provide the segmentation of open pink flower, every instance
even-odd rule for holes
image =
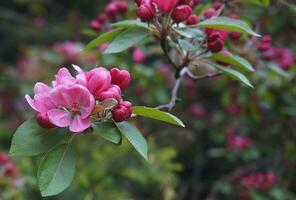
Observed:
[[[55,107],[51,109],[47,112],[49,119],[53,124],[59,127],[69,127],[70,131],[75,132],[81,132],[88,128],[91,124],[90,115],[92,111],[95,104],[94,97],[90,93],[87,88],[81,85],[75,84],[77,85],[69,86],[63,85],[59,85],[53,89],[50,93],[50,100],[54,103]]]

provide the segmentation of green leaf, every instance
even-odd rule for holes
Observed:
[[[167,112],[164,112],[157,109],[143,106],[134,106],[133,109],[133,113],[137,114],[137,115],[146,117],[169,123],[183,127],[185,127],[185,126],[182,121],[175,116]]]
[[[215,29],[226,30],[236,32],[247,33],[255,36],[260,37],[260,35],[256,33],[252,30],[248,24],[243,21],[235,19],[232,19],[228,17],[215,17],[217,18],[213,18],[205,20],[198,24],[199,27],[206,28],[211,28]]]
[[[84,49],[87,50],[93,48],[95,48],[104,43],[109,42],[110,42],[117,36],[122,32],[123,32],[124,29],[117,29],[104,33],[96,38],[89,42]]]
[[[122,20],[124,21],[120,21],[112,24],[112,26],[123,28],[129,28],[135,26],[144,28],[149,29],[148,25],[146,24],[148,23],[144,23],[139,20]]]
[[[147,160],[148,160],[148,147],[147,143],[145,139],[137,128],[131,124],[127,122],[123,122],[119,123],[116,123],[117,128],[118,128],[123,135],[124,135],[140,154],[141,155]]]
[[[246,76],[241,73],[230,68],[224,67],[217,65],[212,65],[215,67],[231,77],[235,79],[240,81],[246,85],[252,88],[253,88],[253,86],[246,77]]]
[[[186,40],[180,39],[178,41],[181,48],[186,51],[195,51],[200,47],[195,46]]]
[[[212,55],[212,59],[214,59],[216,61],[224,62],[236,67],[241,68],[239,69],[245,70],[254,71],[254,70],[251,64],[245,59],[241,57],[234,55],[225,55],[221,53],[217,53]]]
[[[105,51],[104,53],[106,54],[117,53],[121,52],[135,45],[143,40],[144,40],[144,38],[148,36],[148,32],[146,29],[139,27],[133,26],[135,27],[131,27],[119,34],[112,42]]]
[[[104,122],[94,126],[93,125],[94,131],[92,131],[96,134],[98,134],[105,139],[113,143],[118,144],[121,142],[122,137],[120,132],[115,124],[110,122]]]
[[[246,3],[244,2],[255,4],[261,6],[268,7],[270,3],[270,0],[241,0],[241,2]]]
[[[178,34],[184,37],[189,38],[193,38],[192,34],[188,33],[185,31],[180,29],[174,28],[172,29]]]
[[[16,131],[12,139],[12,141],[9,154],[12,156],[30,156],[37,155],[43,153],[47,151],[59,142],[66,136],[66,132],[61,129],[44,129],[39,126],[37,122],[33,119],[32,119],[23,123]]]
[[[76,166],[75,157],[75,153],[72,147],[68,144],[60,144],[48,152],[46,154],[43,158],[40,164],[38,171],[37,177],[40,190],[43,197],[55,195],[60,193],[69,187],[74,177],[75,171],[75,164]]]

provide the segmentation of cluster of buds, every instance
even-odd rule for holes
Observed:
[[[233,136],[228,136],[227,138],[226,147],[231,150],[243,151],[244,150],[248,149],[252,144],[252,140],[250,138],[242,136],[238,136],[232,135]]]
[[[295,63],[296,65],[296,61],[295,57],[290,49],[283,47],[274,47],[272,44],[272,37],[269,35],[264,35],[260,40],[258,45],[258,49],[262,54],[264,59],[275,63],[277,66],[285,70],[290,69]]]
[[[92,123],[111,120],[118,122],[126,120],[132,115],[132,104],[127,101],[123,101],[121,94],[129,85],[131,78],[129,72],[125,70],[120,70],[117,68],[113,68],[109,71],[102,67],[98,67],[86,72],[76,65],[72,65],[77,72],[77,76],[73,77],[67,68],[61,68],[56,75],[51,87],[41,82],[36,83],[34,90],[35,94],[34,98],[32,98],[27,94],[26,97],[28,103],[37,112],[36,119],[40,126],[44,128],[63,127],[69,127],[71,132],[81,133],[90,127]]]
[[[176,23],[184,22],[185,21],[189,24],[194,24],[198,22],[198,18],[192,12],[193,8],[197,5],[199,1],[193,0],[165,0],[167,1],[159,0],[135,0],[136,3],[138,7],[137,10],[137,15],[143,22],[151,21],[159,16],[163,14],[171,17],[172,20]]]
[[[98,14],[96,19],[91,20],[90,24],[90,28],[95,31],[100,31],[104,29],[108,29],[110,22],[119,18],[120,18],[126,14],[128,10],[128,3],[124,0],[113,0],[105,6],[104,10],[102,13]]]
[[[230,150],[241,151],[245,150],[251,147],[252,143],[252,141],[249,137],[237,135],[236,132],[237,132],[239,127],[237,126],[231,126],[227,128],[226,133],[227,131],[226,142],[226,148]]]
[[[205,29],[205,34],[207,35],[207,39],[208,49],[213,52],[216,53],[222,51],[224,46],[225,39],[228,38],[232,40],[238,40],[241,36],[242,34],[238,32],[230,32],[223,30],[209,29]],[[221,2],[217,1],[218,2],[215,2],[214,6],[208,9],[203,13],[203,17],[204,19],[208,19],[216,17],[219,13],[218,12],[221,8],[223,4]],[[233,19],[237,19],[239,18],[238,15],[234,13],[230,13],[229,15],[228,13],[228,17]]]
[[[14,162],[9,159],[7,154],[3,152],[1,153],[0,154],[0,175],[2,175],[6,176],[10,178],[15,178],[18,174],[18,172],[14,163]]]
[[[245,175],[240,178],[240,182],[242,186],[249,190],[257,190],[264,191],[268,190],[274,186],[276,184],[277,180],[277,176],[274,172],[270,171],[271,172],[262,173],[258,172],[256,173],[252,173]]]

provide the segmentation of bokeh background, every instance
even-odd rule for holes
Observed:
[[[272,36],[273,55],[258,52],[259,40],[245,37],[238,41],[227,40],[227,48],[248,59],[257,70],[247,75],[256,88],[250,89],[227,77],[223,77],[195,82],[188,79],[184,79],[178,96],[179,100],[172,112],[186,124],[185,129],[146,119],[137,118],[132,121],[142,132],[149,142],[149,163],[143,160],[125,140],[121,146],[116,146],[90,134],[85,136],[76,142],[78,166],[76,175],[71,187],[58,196],[44,199],[103,200],[192,200],[203,199],[232,200],[243,199],[262,200],[296,200],[296,89],[295,85],[296,61],[296,2],[280,0],[260,1],[235,1],[229,12],[235,12],[241,19],[248,20],[259,34]],[[102,46],[86,52],[80,50],[93,38],[109,28],[108,24],[102,31],[89,30],[89,22],[102,12],[109,1],[99,0],[0,0],[0,151],[3,158],[8,151],[13,133],[24,120],[35,116],[25,101],[24,94],[32,94],[35,82],[40,81],[48,83],[60,67],[67,67],[71,70],[71,64],[78,64],[84,69],[89,69],[95,66],[116,67],[127,69],[131,72],[133,79],[131,86],[125,93],[125,99],[136,105],[156,106],[170,101],[170,91],[174,82],[174,72],[162,54],[159,44],[152,37],[146,44],[119,54],[109,55],[102,55]],[[0,155],[0,199],[35,200],[41,199],[37,186],[36,175],[39,157],[30,158],[26,157],[13,158],[7,163],[1,163]],[[113,20],[130,19],[135,18],[135,4],[130,0],[128,13]],[[196,9],[196,14],[201,15],[205,10],[213,5],[213,1],[202,1]]]

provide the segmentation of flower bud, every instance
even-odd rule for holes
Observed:
[[[194,14],[191,14],[187,20],[186,19],[186,24],[189,25],[194,25],[198,23],[199,21],[198,17]]]
[[[232,32],[230,33],[229,34],[229,38],[235,41],[236,40],[238,40],[242,35],[242,33],[238,32]]]
[[[172,12],[178,4],[179,2],[179,0],[154,0],[154,2],[156,5],[159,11],[163,13],[167,13],[168,14]]]
[[[184,21],[189,18],[189,17],[192,13],[192,10],[190,6],[186,5],[181,5],[176,7],[171,15],[171,16],[174,21],[174,22],[178,23]]]
[[[50,122],[50,121],[47,114],[45,113],[37,113],[35,117],[35,118],[39,125],[43,128],[47,128],[47,129],[51,128],[55,128],[56,126]]]
[[[90,23],[90,28],[96,31],[100,31],[102,29],[102,25],[100,24],[101,23],[96,20],[92,20]]]
[[[112,84],[118,85],[119,86],[121,90],[125,90],[128,86],[131,80],[131,77],[129,72],[125,70],[119,70],[118,68],[114,68],[110,70],[110,72],[112,79]]]
[[[222,2],[217,1],[217,2],[214,3],[214,8],[215,10],[219,10],[222,6],[223,5]]]
[[[141,4],[138,8],[136,12],[137,16],[142,20],[140,21],[146,22],[152,20],[155,16],[155,11],[156,13],[154,6],[152,4],[152,0],[143,0]]]
[[[213,33],[209,35],[207,40],[208,42],[208,49],[215,53],[220,51],[222,50],[224,45],[224,41],[222,35],[218,32],[213,32]]]
[[[108,18],[106,14],[104,13],[102,13],[98,15],[97,18],[98,21],[103,24],[107,22]]]
[[[128,10],[128,6],[127,2],[123,1],[117,1],[116,4],[117,10],[121,15],[125,15]]]
[[[214,8],[212,8],[208,9],[208,10],[204,12],[203,16],[207,19],[213,17],[215,15],[216,11]]]
[[[117,100],[119,102],[121,99],[121,91],[119,87],[120,86],[114,85],[113,85],[107,90],[102,92],[97,96],[96,96],[100,101],[104,101],[104,100],[112,98]]]
[[[15,166],[13,162],[12,164],[11,160],[10,162],[8,162],[4,165],[5,173],[8,177],[12,177],[12,178],[17,176],[17,174],[18,174]]]
[[[87,86],[87,87],[91,93],[95,96],[97,96],[102,92],[110,88],[111,84],[111,77],[109,72],[105,69],[101,67],[97,67],[99,68],[95,68],[88,72],[86,72]]]
[[[115,19],[117,15],[117,6],[115,2],[112,2],[108,4],[105,8],[105,10],[104,10],[108,17],[112,19]]]
[[[146,52],[144,52],[139,48],[135,48],[133,51],[132,55],[133,59],[134,62],[138,64],[143,63],[147,57],[145,53]]]
[[[122,102],[112,111],[112,116],[115,122],[121,122],[126,120],[129,119],[132,113],[132,104],[130,102],[126,101]]]

